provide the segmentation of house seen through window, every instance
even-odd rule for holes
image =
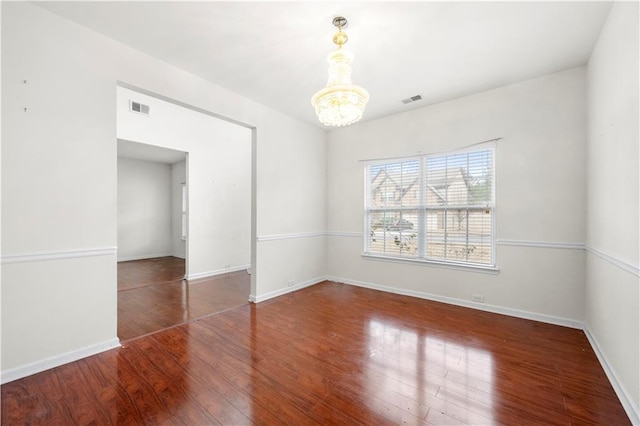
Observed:
[[[494,149],[485,147],[481,149],[437,155],[429,155],[400,160],[369,163],[366,168],[365,224],[366,228],[365,253],[370,255],[481,266],[495,266],[494,233]]]

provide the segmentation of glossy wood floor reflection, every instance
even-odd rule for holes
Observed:
[[[231,308],[247,304],[250,291],[250,275],[245,271],[234,272],[205,279],[187,281],[183,279],[184,275],[184,260],[172,257],[166,257],[118,263],[118,336],[122,342]]]
[[[125,290],[163,283],[170,282],[182,281],[185,275],[185,260],[180,258],[168,256],[164,257],[118,262],[117,268],[118,280],[118,290]]]
[[[20,380],[2,386],[2,424],[100,424],[229,425],[262,424],[276,425],[337,424],[343,425],[418,424],[452,425],[469,424],[515,424],[558,425],[583,424],[622,425],[630,423],[582,331],[334,283],[327,282],[256,305],[246,305],[127,342],[123,347]]]

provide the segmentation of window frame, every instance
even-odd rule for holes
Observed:
[[[181,241],[187,241],[188,215],[188,196],[186,183],[182,182],[181,185]]]
[[[427,264],[453,268],[473,270],[484,272],[498,272],[497,263],[496,242],[497,238],[496,225],[496,158],[495,142],[489,142],[463,149],[448,152],[366,161],[364,169],[364,211],[363,258],[395,262]],[[429,159],[439,158],[482,151],[489,151],[491,156],[491,195],[488,203],[475,205],[468,204],[458,205],[448,205],[442,207],[427,205],[427,163]],[[427,248],[429,244],[427,237],[427,221],[428,211],[439,211],[454,210],[458,207],[467,211],[491,209],[491,228],[490,239],[491,259],[490,263],[480,263],[461,260],[427,257]],[[418,190],[418,206],[372,207],[371,168],[413,161],[419,161]],[[416,255],[406,255],[371,251],[371,215],[375,212],[390,212],[415,211],[417,210],[417,244]],[[468,228],[465,237],[469,238]]]

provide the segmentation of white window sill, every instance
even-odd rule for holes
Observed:
[[[498,274],[500,270],[497,267],[489,265],[467,264],[453,262],[439,261],[415,258],[397,257],[386,255],[367,253],[363,253],[362,256],[365,260],[371,260],[384,261],[398,263],[421,264],[427,266],[433,266],[442,267],[450,269],[484,273]]]

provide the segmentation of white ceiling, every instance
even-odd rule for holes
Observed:
[[[326,55],[334,47],[331,38],[336,29],[330,23],[335,15],[345,16],[349,22],[346,32],[350,40],[345,47],[354,53],[353,81],[370,92],[370,100],[363,120],[368,120],[490,89],[585,64],[588,59],[611,7],[609,2],[319,2],[43,2],[38,5],[162,60],[275,109],[320,127],[310,103],[311,95],[326,84],[327,68]],[[405,105],[401,100],[417,94],[421,94],[424,100]]]

